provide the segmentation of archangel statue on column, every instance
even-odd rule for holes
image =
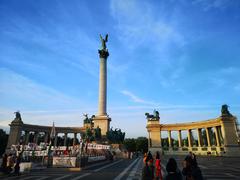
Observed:
[[[101,50],[107,50],[106,45],[107,40],[108,42],[108,35],[107,33],[104,40],[101,35],[100,33],[100,38],[102,45]]]

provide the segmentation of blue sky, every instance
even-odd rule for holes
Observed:
[[[147,136],[145,112],[151,112],[156,108],[160,113],[161,123],[189,122],[219,117],[222,104],[229,104],[231,113],[240,117],[240,79],[240,1],[232,0],[164,0],[160,1],[142,0],[116,0],[100,1],[78,0],[43,0],[39,1],[29,0],[0,0],[0,126],[6,128],[14,117],[13,111],[20,110],[24,123],[51,125],[54,120],[56,126],[82,126],[83,113],[96,114],[98,107],[98,86],[99,64],[98,50],[101,46],[99,35],[109,33],[109,40],[107,44],[110,54],[108,58],[108,113],[112,118],[111,127],[120,128],[127,133],[127,137]]]

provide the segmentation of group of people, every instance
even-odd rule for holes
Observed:
[[[9,174],[14,173],[16,175],[20,175],[20,159],[21,161],[20,155],[16,156],[14,156],[14,155],[10,153],[11,154],[3,154],[1,167],[1,171],[5,174]]]
[[[166,165],[166,168],[167,174],[163,177],[161,165],[160,153],[158,152],[157,151],[155,156],[154,158],[149,150],[149,152],[144,154],[143,163],[144,161],[144,167],[142,171],[142,179],[145,180],[154,180],[152,179],[161,180],[184,180],[182,179],[189,180],[203,180],[202,174],[200,169],[198,166],[196,156],[194,153],[190,152],[185,158],[183,162],[183,166],[182,171],[179,169],[177,163],[175,159],[171,157],[168,161]]]

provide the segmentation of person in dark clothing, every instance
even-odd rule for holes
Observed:
[[[17,156],[16,161],[16,163],[14,167],[14,173],[19,176],[20,174],[20,163],[21,159],[20,156]]]
[[[153,162],[153,157],[150,151],[149,151],[147,155],[146,162],[150,161]]]
[[[7,169],[7,156],[8,158],[7,154],[4,154],[2,159],[1,170],[3,173],[6,173]]]
[[[183,168],[182,173],[185,177],[186,175],[186,180],[203,180],[203,177],[200,169],[197,163],[195,158],[195,160],[191,157],[190,156],[186,158],[185,159],[183,163]]]
[[[145,164],[145,165],[142,171],[142,180],[153,180],[154,178],[154,167],[151,161],[147,161]]]
[[[167,165],[166,166],[166,170],[168,174],[167,175],[165,178],[165,180],[182,180],[182,175],[180,171],[177,166],[176,160],[174,158],[170,158],[168,161]]]

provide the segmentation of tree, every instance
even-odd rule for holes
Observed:
[[[7,144],[8,140],[8,136],[10,135],[6,134],[5,130],[4,132],[3,129],[0,129],[0,143],[1,141],[0,150],[0,156],[2,156],[2,155],[5,151]]]
[[[127,151],[131,152],[135,152],[136,150],[136,142],[134,138],[128,138],[126,139],[125,139],[123,143],[125,147],[127,150]]]
[[[139,137],[135,140],[136,146],[136,151],[139,151],[144,153],[148,152],[148,139],[145,137]]]

